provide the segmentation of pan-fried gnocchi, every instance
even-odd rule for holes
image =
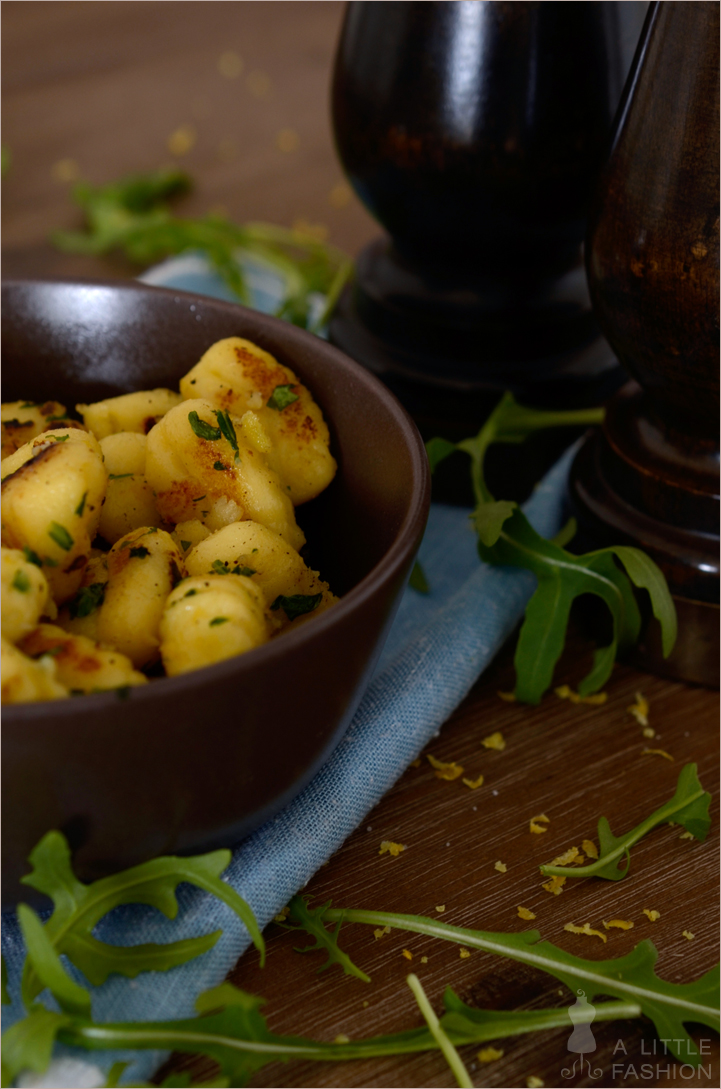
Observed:
[[[180,382],[180,393],[165,389],[141,391],[75,406],[83,421],[75,419],[59,401],[2,404],[2,701],[12,703],[44,700],[145,685],[150,677],[177,675],[242,654],[329,608],[338,598],[299,553],[306,541],[293,508],[318,495],[337,472],[321,410],[295,374],[253,343],[236,337],[217,342]]]

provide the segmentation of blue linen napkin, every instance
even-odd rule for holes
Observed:
[[[533,575],[517,569],[489,567],[479,561],[468,510],[433,503],[419,557],[431,588],[427,596],[407,588],[372,679],[345,736],[325,766],[295,800],[237,847],[224,878],[248,901],[263,928],[339,847],[423,749],[467,693],[517,624],[536,583]],[[222,981],[250,943],[248,932],[229,908],[204,892],[181,885],[179,915],[172,923],[153,908],[131,904],[111,912],[95,931],[99,939],[120,945],[178,940],[221,928],[224,932],[212,951],[167,973],[147,973],[132,981],[115,975],[102,986],[93,989],[93,1015],[96,1021],[163,1020],[192,1016],[197,995]],[[538,487],[523,509],[539,533],[552,536],[562,524],[567,474],[573,452],[569,449]],[[228,291],[200,257],[191,255],[169,260],[141,277],[146,282],[230,299]],[[15,914],[3,917],[3,948],[14,1005],[4,1008],[4,1028],[24,1014],[17,994],[24,950]],[[132,1060],[123,1080],[146,1079],[164,1056],[156,1052],[126,1053],[93,1054],[92,1063],[106,1068],[117,1059]],[[249,268],[254,306],[270,312],[278,305],[278,280],[258,266]],[[80,1080],[77,1066],[64,1082],[62,1070],[55,1065],[47,1081],[29,1077],[22,1085],[103,1085],[103,1080]],[[65,1048],[59,1051],[88,1060],[88,1053]],[[69,965],[69,970],[86,986],[84,978]]]

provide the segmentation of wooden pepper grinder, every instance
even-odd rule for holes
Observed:
[[[359,254],[355,284],[344,297],[329,330],[332,341],[383,378],[411,410],[422,432],[458,439],[476,431],[503,389],[511,389],[528,401],[558,407],[596,403],[608,397],[624,378],[593,317],[583,266],[582,249],[588,203],[607,153],[612,120],[647,5],[638,3],[474,2],[349,3],[338,49],[331,97],[337,149],[351,184],[371,212],[389,232]]]
[[[652,4],[639,50],[639,62],[619,113],[612,153],[601,180],[597,204],[590,216],[587,255],[590,290],[599,324],[624,367],[637,379],[612,398],[603,430],[585,442],[572,468],[571,490],[584,548],[603,543],[630,543],[645,549],[664,570],[679,612],[678,646],[667,663],[661,658],[657,624],[650,624],[639,662],[652,670],[700,683],[718,684],[719,670],[719,78],[719,4],[714,2]]]

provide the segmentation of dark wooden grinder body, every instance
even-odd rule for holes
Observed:
[[[603,430],[585,441],[571,472],[571,492],[580,526],[579,545],[631,542],[647,551],[661,566],[676,600],[680,626],[677,648],[666,663],[661,659],[657,626],[650,624],[640,661],[652,669],[701,683],[718,683],[719,655],[719,174],[719,6],[716,2],[681,3],[655,3],[649,11],[638,63],[619,112],[612,151],[590,219],[587,249],[588,277],[596,318],[625,369],[636,378],[610,401]]]

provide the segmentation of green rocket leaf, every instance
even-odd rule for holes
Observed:
[[[579,867],[544,865],[539,868],[544,875],[561,875],[577,878],[596,876],[618,881],[627,875],[630,867],[630,848],[655,827],[672,822],[681,825],[702,843],[710,826],[709,808],[711,795],[703,790],[698,777],[696,764],[690,763],[682,767],[674,796],[631,831],[620,837],[615,837],[605,816],[598,821],[599,858],[588,865]],[[622,860],[627,864],[620,868]]]
[[[345,974],[354,976],[368,983],[371,978],[355,965],[349,956],[338,947],[338,940],[342,919],[336,922],[335,929],[327,929],[324,923],[324,914],[331,905],[331,900],[320,907],[312,909],[308,906],[309,898],[298,895],[291,898],[289,920],[296,925],[280,924],[291,929],[303,930],[315,939],[315,944],[295,950],[304,953],[322,951],[328,953],[328,960],[318,968],[318,974],[337,963]]]
[[[172,919],[177,913],[176,887],[185,881],[212,893],[227,904],[242,919],[263,959],[264,942],[252,912],[247,903],[219,877],[230,861],[230,851],[222,850],[189,858],[161,857],[87,885],[78,881],[72,870],[67,842],[60,832],[49,832],[29,856],[34,870],[21,881],[52,898],[55,909],[43,929],[56,954],[64,954],[96,984],[103,982],[111,971],[132,977],[144,970],[165,970],[205,952],[218,938],[220,932],[166,945],[154,944],[132,947],[119,947],[100,942],[92,936],[91,931],[104,915],[117,906],[128,903],[144,903],[155,907]],[[44,985],[33,964],[28,960],[23,974],[22,987],[23,1002],[28,1009]]]

